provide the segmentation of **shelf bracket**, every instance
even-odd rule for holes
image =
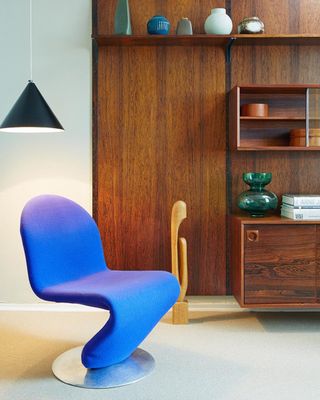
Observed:
[[[231,62],[231,48],[236,39],[236,38],[231,37],[233,38],[229,38],[226,46],[225,56],[226,58],[226,64],[230,64]]]

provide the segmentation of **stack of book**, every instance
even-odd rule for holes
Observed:
[[[288,194],[284,194],[282,197],[281,216],[292,219],[297,220],[320,220],[320,195],[308,195]]]

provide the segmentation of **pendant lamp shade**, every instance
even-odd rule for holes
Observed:
[[[40,133],[61,132],[65,131],[62,126],[50,108],[33,81],[29,81],[26,87],[0,126],[0,132],[19,133]]]

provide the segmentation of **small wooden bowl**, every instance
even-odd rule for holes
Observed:
[[[258,117],[267,117],[268,115],[269,107],[268,109],[268,104],[260,103],[253,103],[251,104],[245,104],[241,106],[241,116]]]
[[[290,146],[306,146],[306,130],[304,129],[292,129],[290,132]],[[320,129],[311,128],[310,130],[309,128],[309,146],[314,147],[320,146]]]

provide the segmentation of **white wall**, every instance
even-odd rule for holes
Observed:
[[[65,195],[82,204],[90,213],[91,209],[92,182],[91,172],[91,0],[33,0],[33,80],[64,127],[66,132],[62,134],[0,134],[0,302],[11,303],[28,303],[41,301],[33,295],[29,285],[19,231],[19,222],[21,210],[29,198],[41,193],[55,193]],[[0,0],[0,121],[3,119],[26,85],[29,78],[29,0]]]

